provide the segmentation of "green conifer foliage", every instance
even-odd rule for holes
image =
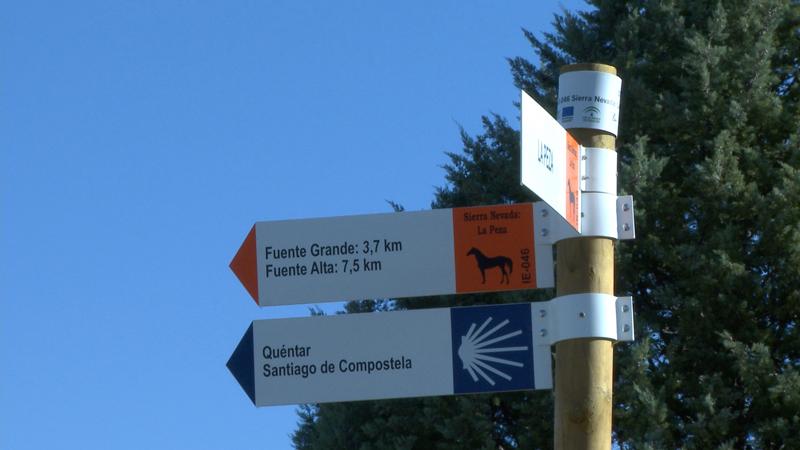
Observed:
[[[539,62],[517,57],[509,61],[515,83],[554,113],[559,66],[574,62],[600,62],[616,66],[623,81],[620,133],[617,141],[620,160],[619,189],[635,197],[637,239],[617,245],[616,292],[634,295],[637,342],[616,346],[614,438],[621,448],[751,449],[800,448],[800,129],[800,3],[796,0],[656,1],[591,0],[588,12],[556,16],[552,31],[540,37],[525,31]],[[552,448],[552,401],[550,392],[515,393],[310,406],[300,410],[300,424],[293,438],[298,448],[421,448]],[[445,186],[437,191],[434,208],[533,200],[519,184],[519,133],[497,116],[484,119],[484,132],[474,138],[462,131],[463,152],[450,154]],[[476,295],[395,301],[393,307],[406,308],[551,299],[552,290],[500,295]],[[353,309],[361,312],[377,306],[369,303]]]

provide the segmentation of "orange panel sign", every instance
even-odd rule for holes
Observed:
[[[566,175],[567,179],[566,202],[566,220],[577,230],[579,230],[579,211],[580,207],[579,178],[579,159],[580,147],[577,141],[573,138],[571,134],[566,133],[567,149],[566,153],[567,163],[567,168]]]
[[[453,209],[453,223],[456,281],[456,293],[526,289],[536,287],[536,270],[535,266],[532,204],[516,204]]]

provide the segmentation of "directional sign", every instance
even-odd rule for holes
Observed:
[[[534,346],[533,325],[539,316],[534,317],[531,303],[371,313],[253,321],[226,365],[256,406],[331,402],[551,388],[550,347]]]
[[[230,266],[256,302],[262,306],[372,298],[390,298],[528,289],[553,286],[551,253],[537,262],[534,239],[533,204],[515,204],[313,219],[259,222],[254,225]]]
[[[523,184],[530,189],[564,218],[575,230],[580,231],[580,203],[579,168],[580,147],[577,142],[554,118],[522,90],[521,109],[521,178]]]

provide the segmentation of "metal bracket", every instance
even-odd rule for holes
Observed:
[[[617,210],[617,234],[619,240],[628,240],[635,239],[634,203],[631,195],[617,197],[616,212]]]
[[[538,302],[533,305],[534,344],[549,346],[564,340],[583,338],[602,338],[618,341],[633,341],[633,314],[631,297],[617,297],[609,294],[591,293],[584,293],[557,297],[547,302]]]
[[[536,288],[550,288],[555,287],[554,274],[554,262],[553,245],[540,243],[538,238],[534,239],[535,245],[534,244],[536,275]]]
[[[597,338],[623,342],[634,341],[633,327],[634,321],[632,297],[617,297],[609,294],[589,293],[559,296],[547,302],[537,302],[532,304],[533,341],[534,347],[534,373],[536,389],[548,389],[552,387],[551,346],[561,341],[585,338]]]
[[[635,239],[634,204],[632,196],[618,196],[602,193],[589,193],[583,192],[581,196],[581,234],[576,231],[554,210],[544,202],[534,202],[534,213],[535,239],[537,245],[553,245],[562,240],[580,237],[604,237],[621,240]],[[537,252],[537,264],[540,259]]]
[[[534,214],[535,240],[537,245],[553,246],[556,242],[566,239],[579,237],[582,236],[552,208],[546,202],[540,201],[534,203]],[[537,263],[539,262],[537,253]]]

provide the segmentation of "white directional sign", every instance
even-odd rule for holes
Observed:
[[[253,227],[231,264],[231,268],[257,303],[262,306],[372,298],[389,298],[528,289],[553,286],[552,253],[535,248],[533,204],[514,204],[313,219],[259,222]],[[536,257],[537,250],[545,254],[539,262]]]
[[[331,402],[551,388],[550,346],[534,346],[533,325],[541,317],[533,314],[532,303],[386,312],[253,321],[226,365],[256,406]]]
[[[575,230],[580,231],[580,160],[580,147],[575,139],[545,110],[522,90],[521,107],[521,183],[530,189],[565,219]]]

